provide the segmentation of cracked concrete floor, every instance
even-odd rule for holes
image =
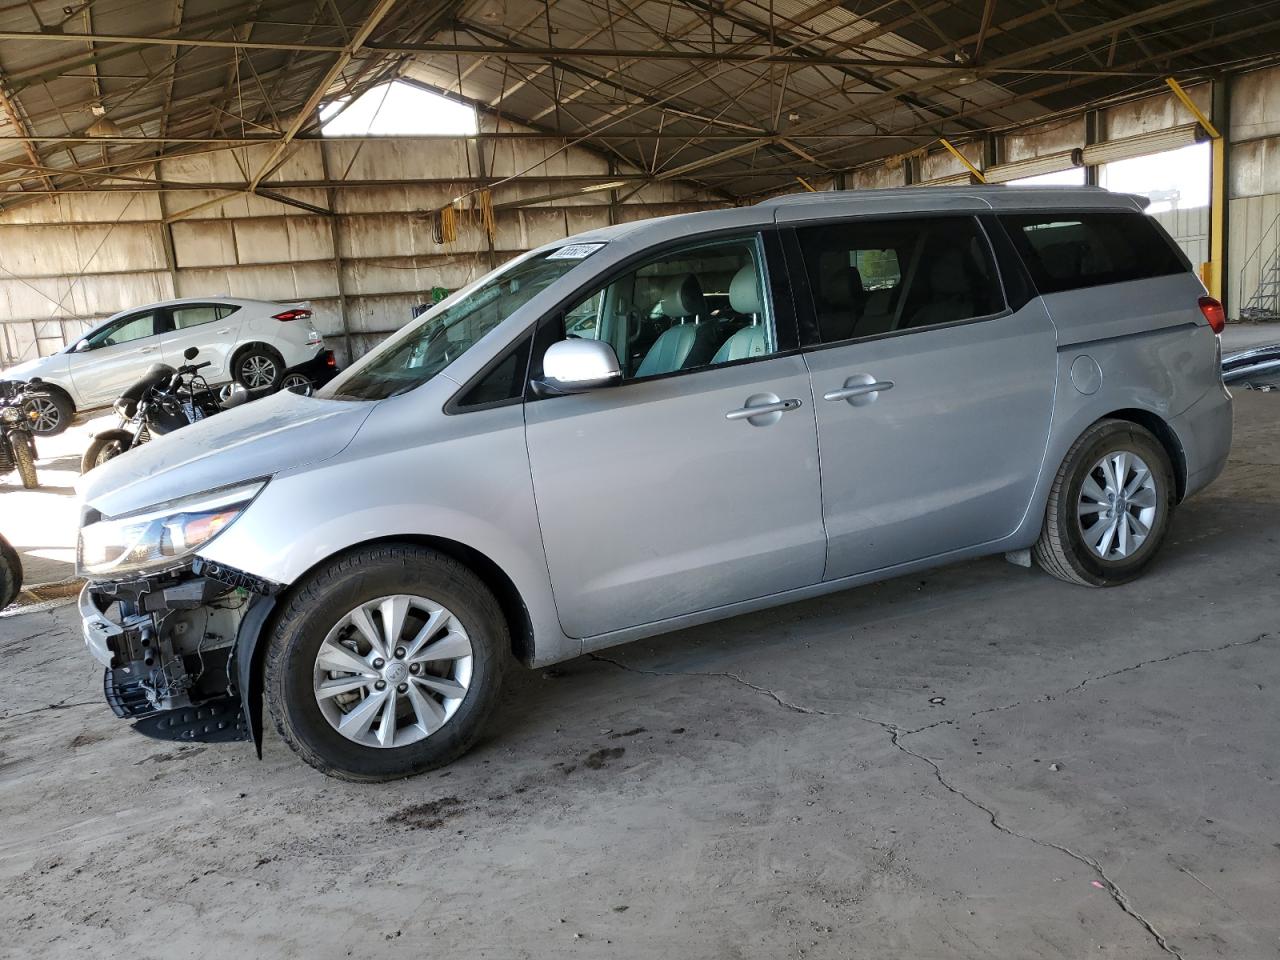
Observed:
[[[34,958],[98,955],[178,958],[386,956],[780,958],[1280,957],[1280,746],[1275,735],[1280,714],[1280,399],[1248,392],[1237,398],[1237,446],[1226,476],[1179,511],[1162,559],[1143,581],[1110,591],[1087,591],[991,558],[607,651],[548,671],[517,675],[491,733],[476,751],[450,769],[398,784],[359,787],[320,778],[269,737],[261,764],[245,745],[170,745],[142,739],[108,713],[67,609],[0,620],[0,916],[6,949]]]

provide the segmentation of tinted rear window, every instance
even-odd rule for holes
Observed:
[[[1042,294],[1181,273],[1189,269],[1188,264],[1174,245],[1150,218],[1138,212],[1049,212],[1045,213],[1004,215],[1000,217]]]
[[[818,341],[828,343],[948,324],[995,314],[1005,309],[1003,293],[986,237],[972,217],[947,218],[859,219],[796,228],[796,237],[813,296]]]

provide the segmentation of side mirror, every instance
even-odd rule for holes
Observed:
[[[90,347],[89,341],[86,339],[82,339],[74,346],[74,352],[80,353],[88,351]]]
[[[199,352],[198,348],[192,346],[185,349],[183,355],[186,360],[192,360],[197,356]]]
[[[541,396],[552,396],[586,392],[621,382],[621,369],[613,348],[607,343],[589,339],[568,339],[552,344],[546,351],[543,361],[543,378],[533,382],[534,392]]]

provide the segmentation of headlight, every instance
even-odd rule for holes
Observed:
[[[84,577],[114,579],[141,572],[157,572],[178,563],[215,537],[238,517],[265,485],[264,480],[175,500],[124,516],[102,520],[81,528],[77,553],[77,573]]]
[[[7,423],[11,423],[18,422],[21,418],[21,412],[19,408],[10,406],[0,408],[0,421]]]

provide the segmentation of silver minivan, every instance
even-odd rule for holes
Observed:
[[[455,293],[309,398],[282,392],[146,444],[83,477],[79,557],[85,642],[105,668],[106,700],[146,734],[177,739],[260,739],[264,703],[282,737],[305,761],[333,776],[371,781],[412,774],[452,761],[477,741],[510,662],[539,666],[636,639],[976,556],[1005,553],[1073,584],[1105,587],[1133,579],[1154,560],[1176,505],[1220,474],[1231,446],[1231,403],[1218,369],[1222,310],[1138,199],[1090,188],[990,187],[806,194],[747,207],[617,225],[535,249]]]

